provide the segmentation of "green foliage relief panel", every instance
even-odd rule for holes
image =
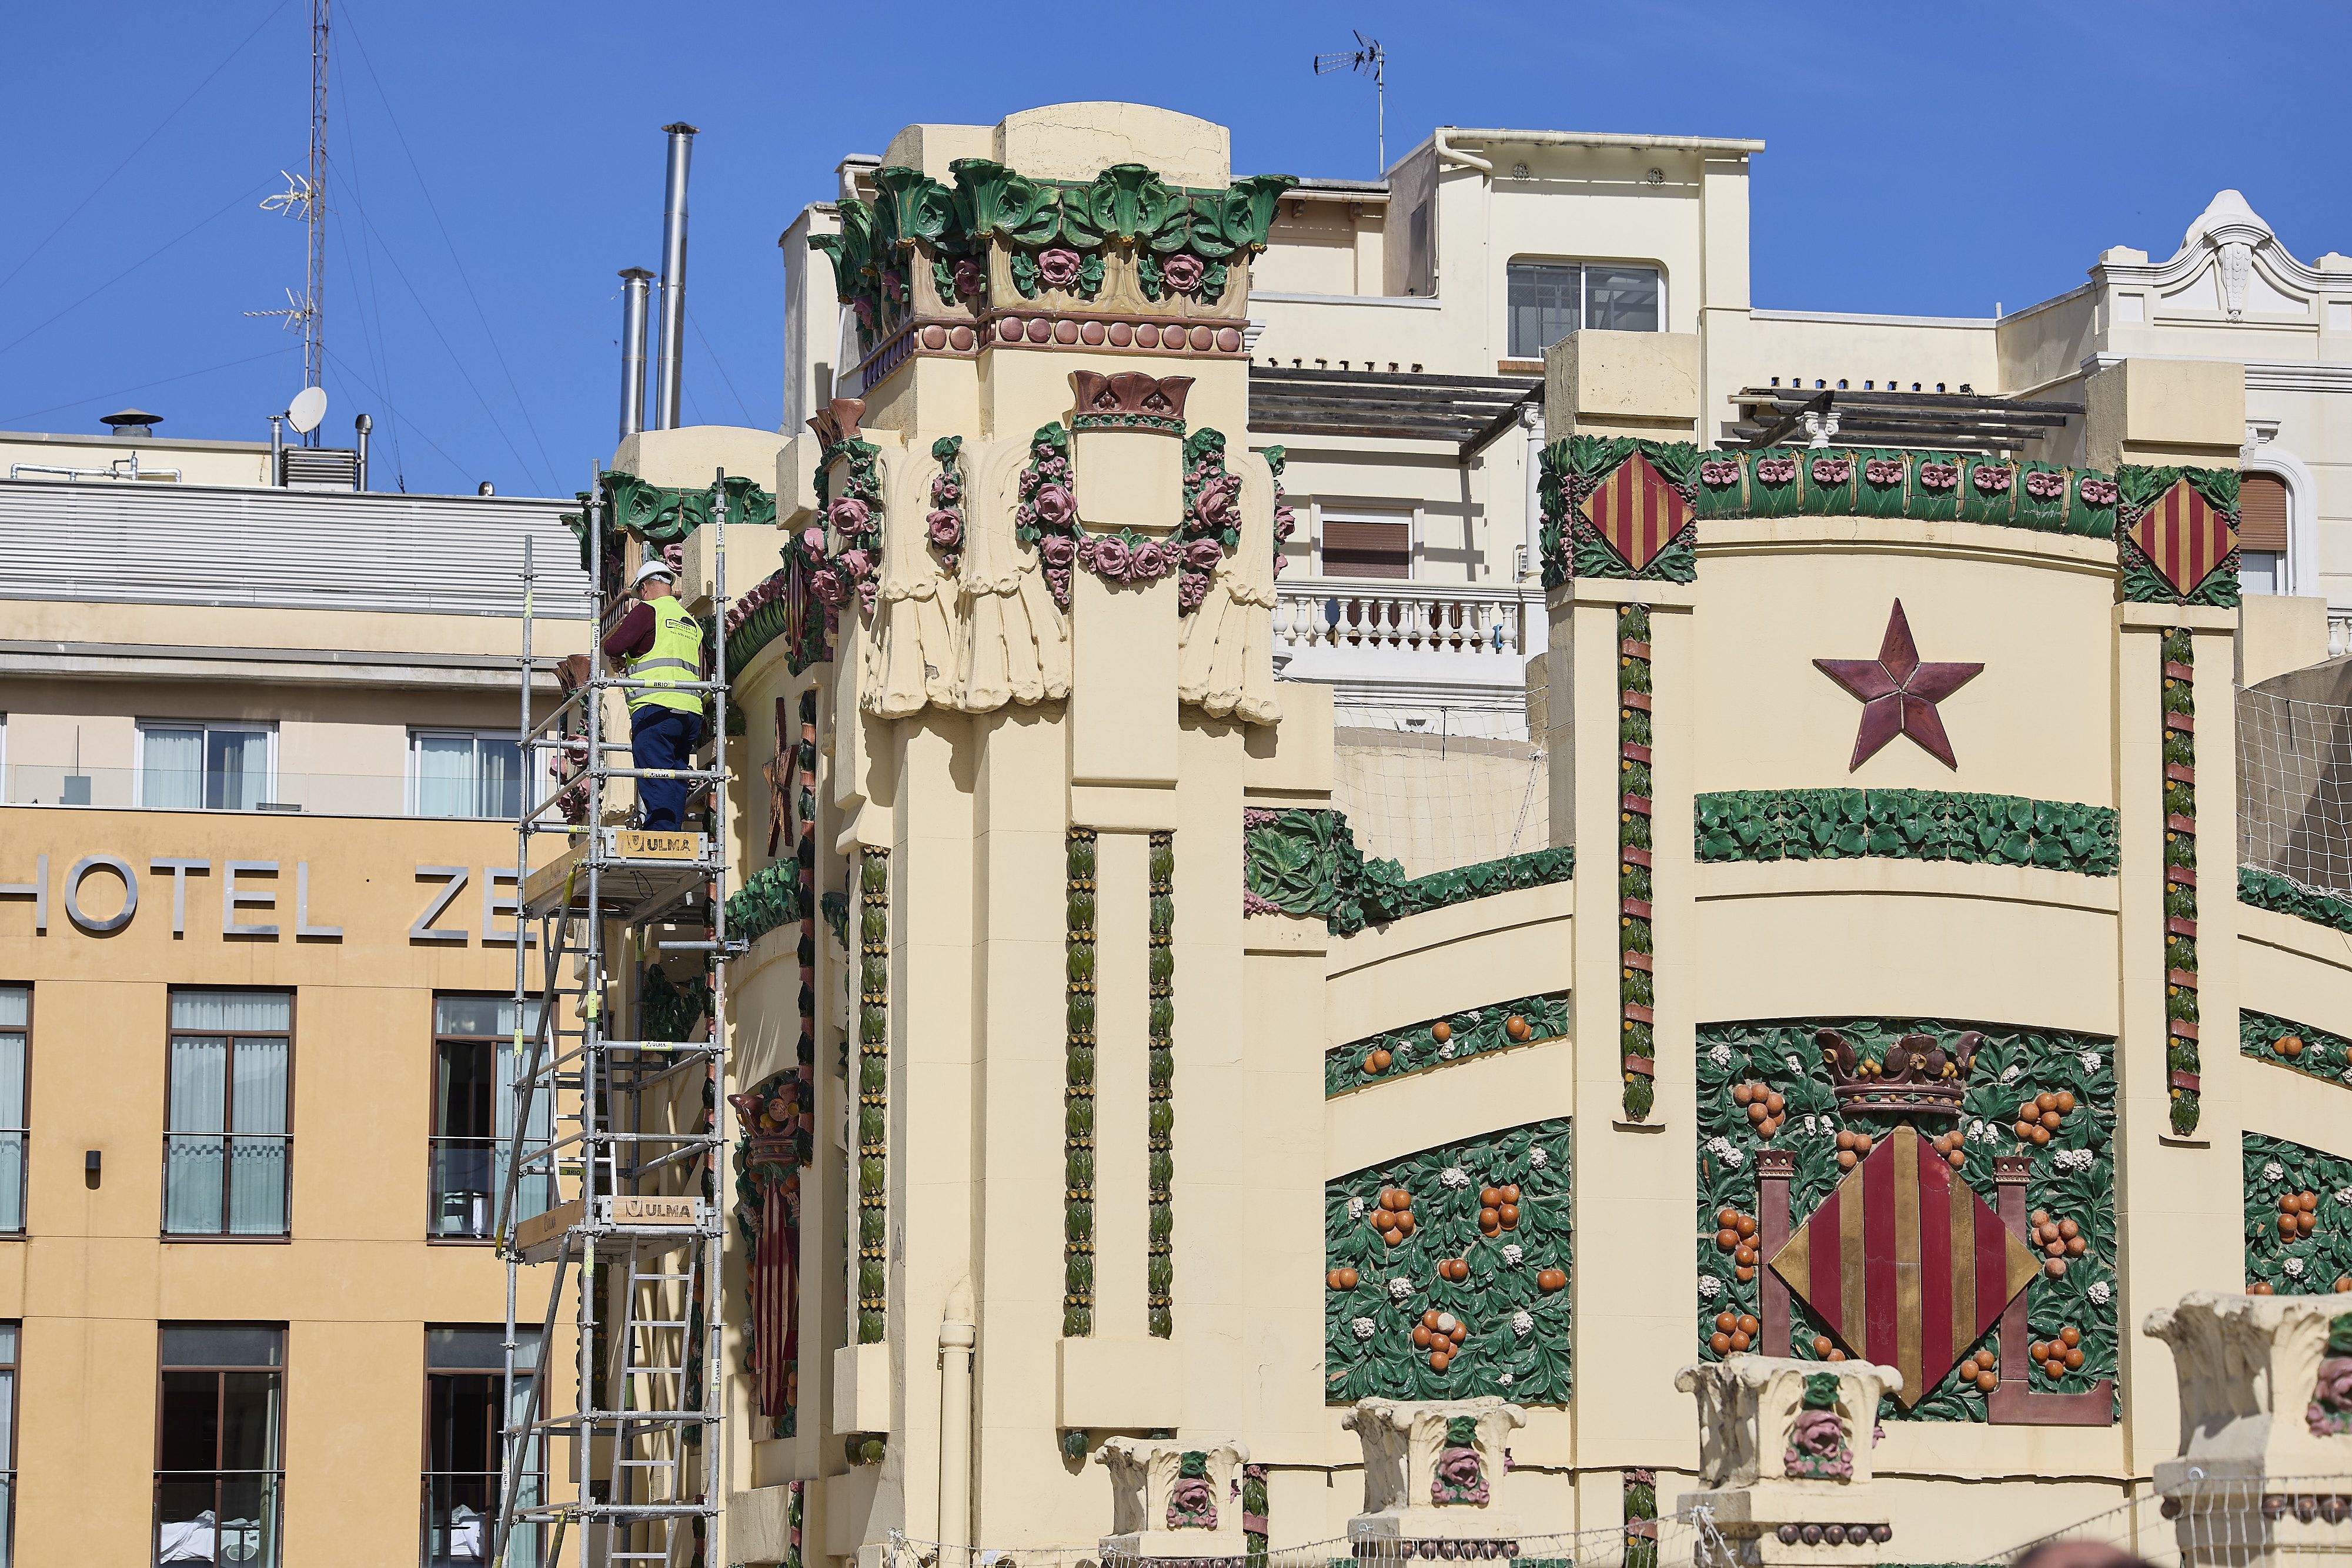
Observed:
[[[2075,1223],[2087,1246],[2056,1275],[2046,1271],[2028,1287],[2028,1325],[2034,1339],[2049,1339],[2069,1325],[2080,1331],[2084,1364],[2054,1380],[2037,1365],[2029,1376],[2034,1392],[2081,1392],[2115,1373],[2118,1327],[2113,1147],[2116,1095],[2113,1041],[2101,1037],[1932,1020],[1813,1019],[1707,1025],[1697,1033],[1698,1169],[1696,1342],[1702,1359],[1723,1359],[1709,1342],[1721,1312],[1758,1315],[1764,1260],[1745,1267],[1717,1243],[1722,1209],[1758,1216],[1757,1152],[1767,1145],[1733,1092],[1741,1084],[1762,1083],[1785,1104],[1769,1144],[1795,1156],[1789,1202],[1792,1234],[1842,1180],[1840,1134],[1882,1139],[1902,1118],[1841,1111],[1814,1032],[1833,1028],[1866,1060],[1878,1060],[1896,1039],[1912,1032],[1934,1035],[1947,1045],[1965,1029],[1983,1030],[1958,1121],[1920,1116],[1916,1123],[1924,1139],[1959,1130],[1965,1180],[1987,1207],[1999,1208],[1992,1166],[1995,1155],[2028,1155],[2028,1208]],[[1955,1370],[1907,1412],[1889,1397],[1881,1404],[1880,1420],[1985,1421],[1987,1398]],[[2043,1144],[2017,1136],[2021,1102],[2064,1091],[2075,1103]],[[1819,1360],[1825,1330],[1791,1293],[1791,1355]],[[1998,1325],[1969,1349],[1994,1347]]]
[[[2247,1131],[2242,1136],[2246,1286],[2252,1293],[2288,1295],[2326,1294],[2352,1288],[2352,1159],[2331,1155],[2294,1142]]]
[[[1570,1389],[1569,1271],[1571,1266],[1570,1123],[1563,1118],[1530,1124],[1360,1170],[1327,1183],[1327,1401],[1343,1405],[1366,1396],[1425,1399],[1498,1396],[1520,1404],[1565,1404]],[[1514,1188],[1516,1203],[1487,1203]],[[1432,1313],[1447,1331],[1431,1331]]]

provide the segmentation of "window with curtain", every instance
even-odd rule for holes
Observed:
[[[176,990],[171,993],[165,1174],[164,1233],[181,1236],[282,1236],[287,1234],[289,1166],[290,992]]]
[[[13,1535],[16,1466],[16,1386],[20,1326],[17,1322],[0,1323],[0,1568],[7,1568],[13,1562]]]
[[[159,1393],[154,1490],[154,1563],[162,1564],[233,1563],[241,1568],[278,1568],[282,1492],[283,1327],[214,1323],[163,1323],[159,1332]]]
[[[451,731],[415,731],[411,737],[413,793],[416,816],[515,821],[520,810],[521,784],[519,746],[510,736]]]
[[[1507,353],[1515,359],[1539,359],[1548,347],[1571,332],[1584,329],[1653,332],[1664,329],[1662,275],[1657,268],[1611,263],[1514,262],[1507,269]]]
[[[500,1499],[505,1453],[502,1427],[527,1420],[540,1354],[541,1329],[519,1326],[516,1332],[515,1382],[506,1421],[499,1419],[504,1394],[504,1328],[430,1326],[426,1330],[426,1460],[423,1481],[423,1538],[420,1559],[425,1568],[455,1568],[488,1562]],[[533,1442],[519,1476],[519,1503],[534,1505],[541,1495],[544,1446]],[[520,1527],[504,1561],[512,1568],[534,1568],[541,1559],[537,1529]]]
[[[0,1232],[22,1232],[25,1227],[25,1186],[28,1134],[26,1103],[28,1026],[31,997],[28,988],[0,986]]]
[[[515,1113],[513,1088],[529,1054],[519,1059],[512,1046],[518,1015],[513,997],[441,995],[435,998],[435,1103],[431,1150],[431,1236],[455,1239],[487,1239],[494,1236],[497,1207],[503,1199]],[[551,1175],[543,1169],[526,1170],[517,1185],[517,1219],[540,1214],[551,1206]],[[525,1136],[525,1153],[544,1149],[551,1135],[551,1109],[543,1098],[535,1098]],[[540,1004],[533,999],[520,1016],[526,1043],[540,1027]]]
[[[267,726],[196,723],[141,723],[140,804],[150,809],[250,810],[272,798],[270,732]]]

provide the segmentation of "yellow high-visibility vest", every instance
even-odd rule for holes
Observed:
[[[660,685],[686,685],[701,680],[702,632],[699,623],[688,614],[674,595],[647,601],[656,619],[654,640],[645,653],[625,662],[628,678]],[[630,709],[661,706],[699,715],[704,709],[702,695],[697,692],[635,689],[627,692]]]

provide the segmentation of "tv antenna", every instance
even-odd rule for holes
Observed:
[[[311,0],[311,105],[310,157],[306,176],[285,173],[287,188],[262,200],[260,209],[303,218],[307,226],[306,284],[301,296],[289,289],[286,308],[244,312],[247,317],[280,319],[287,330],[299,329],[304,336],[305,387],[321,385],[323,367],[323,287],[325,267],[324,221],[327,172],[328,62],[330,0]]]
[[[1384,124],[1384,50],[1378,40],[1367,38],[1360,30],[1353,30],[1358,48],[1318,55],[1313,60],[1313,70],[1318,76],[1342,71],[1371,75],[1376,89],[1376,144],[1378,152],[1378,173],[1386,174]]]

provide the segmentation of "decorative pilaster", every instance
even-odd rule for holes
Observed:
[[[1649,610],[1643,604],[1628,604],[1619,608],[1620,880],[1622,967],[1620,972],[1621,1058],[1624,1077],[1623,1109],[1628,1121],[1646,1120],[1654,1103],[1654,998],[1652,863],[1653,775],[1652,674]]]
[[[860,991],[856,1184],[857,1220],[856,1275],[857,1339],[860,1343],[880,1343],[886,1335],[887,1304],[887,1166],[889,981],[889,851],[866,847],[860,863]]]
[[[1172,831],[1156,831],[1150,841],[1148,1139],[1148,1205],[1147,1292],[1149,1333],[1166,1339],[1172,1334],[1172,1276],[1173,967]]]
[[[1096,1128],[1096,996],[1097,835],[1091,829],[1070,829],[1066,844],[1065,1166],[1065,1300],[1063,1334],[1075,1337],[1091,1334],[1094,1327]]]
[[[1459,1400],[1404,1401],[1365,1397],[1342,1417],[1342,1427],[1355,1432],[1362,1444],[1366,1510],[1349,1521],[1348,1534],[1362,1556],[1369,1542],[1382,1542],[1387,1551],[1457,1557],[1495,1555],[1488,1543],[1502,1542],[1501,1554],[1516,1558],[1521,1521],[1505,1496],[1509,1471],[1506,1455],[1511,1432],[1526,1423],[1525,1414],[1498,1396]]]
[[[1160,1564],[1181,1564],[1185,1568],[1243,1568],[1250,1547],[1242,1511],[1231,1506],[1249,1455],[1245,1447],[1230,1440],[1185,1443],[1119,1437],[1107,1441],[1095,1456],[1109,1473],[1114,1487],[1112,1531],[1098,1543],[1103,1563],[1128,1568],[1157,1568]]]
[[[2185,627],[2164,633],[2162,680],[2165,832],[2164,836],[2167,1053],[2171,1124],[2176,1135],[2194,1134],[2200,1119],[2197,929],[2198,910],[2193,637]]]

